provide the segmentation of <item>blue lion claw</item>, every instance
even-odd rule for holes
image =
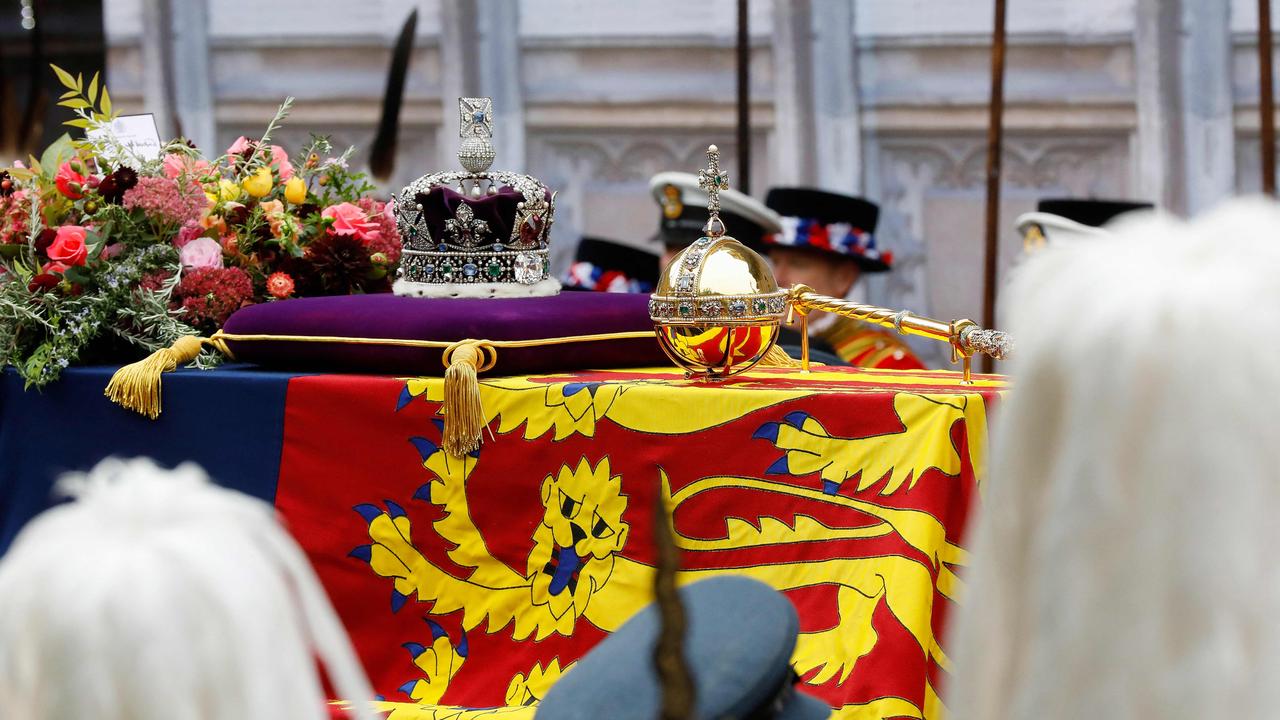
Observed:
[[[751,436],[755,439],[764,439],[776,443],[779,431],[779,423],[775,422],[767,422],[759,427]]]
[[[802,411],[794,411],[784,416],[784,422],[797,429],[801,429],[806,421],[812,417],[809,413]]]
[[[422,437],[412,437],[408,440],[415,448],[418,452],[422,461],[425,462],[438,451],[438,446],[432,441]]]
[[[778,475],[791,475],[788,464],[787,457],[784,455],[768,467],[765,474]]]

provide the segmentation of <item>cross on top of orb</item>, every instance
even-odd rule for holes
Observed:
[[[709,218],[704,230],[710,237],[716,237],[723,234],[724,226],[719,217],[720,205],[719,191],[729,189],[729,174],[721,170],[719,164],[719,151],[716,145],[710,145],[707,150],[708,168],[698,170],[698,186],[708,193],[708,207]]]

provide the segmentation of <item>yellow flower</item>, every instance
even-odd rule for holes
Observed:
[[[307,192],[305,184],[300,177],[295,175],[286,182],[284,190],[285,199],[292,204],[299,204],[305,201]]]
[[[235,183],[225,179],[221,179],[219,183],[219,188],[218,193],[222,201],[231,201],[235,200],[239,197],[241,190],[239,186]]]
[[[253,175],[242,181],[241,185],[244,191],[254,198],[260,198],[265,196],[271,192],[273,184],[271,171],[265,167],[260,169]]]

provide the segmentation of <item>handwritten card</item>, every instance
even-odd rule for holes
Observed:
[[[94,131],[90,136],[95,139],[108,132],[114,135],[119,143],[129,149],[130,153],[142,161],[159,159],[163,147],[153,113],[133,115],[122,115],[113,120],[109,126]]]

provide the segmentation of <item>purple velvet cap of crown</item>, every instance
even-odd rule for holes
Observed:
[[[476,220],[486,222],[488,229],[488,237],[493,238],[480,243],[487,246],[490,242],[509,243],[518,214],[517,205],[524,201],[524,196],[514,188],[504,185],[494,194],[476,198],[470,197],[445,186],[434,186],[429,192],[416,194],[414,200],[423,206],[424,219],[431,236],[437,242],[446,237],[445,228],[448,221],[455,219],[458,207],[464,203],[470,206]],[[550,194],[544,190],[544,200],[550,202]]]
[[[642,338],[597,341],[526,348],[497,348],[497,365],[485,375],[512,375],[589,369],[664,366],[669,363],[658,345],[648,310],[647,294],[566,293],[550,297],[491,299],[417,298],[383,294],[305,298],[247,306],[230,316],[222,331],[229,335],[275,335],[405,339],[453,342],[466,339],[525,340],[638,331],[651,333]],[[442,375],[442,349],[332,343],[254,340],[227,340],[227,344],[237,360],[290,370],[365,372],[404,375]]]

